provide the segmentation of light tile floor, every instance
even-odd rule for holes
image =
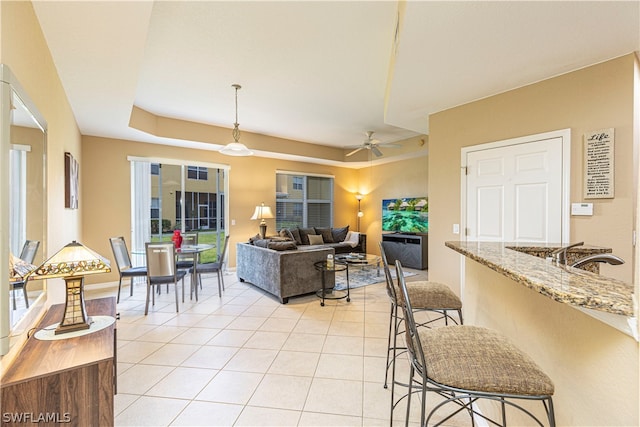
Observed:
[[[176,314],[173,289],[158,296],[148,315],[144,315],[145,285],[139,282],[134,285],[134,295],[129,297],[129,286],[124,286],[118,309],[120,316],[117,326],[118,348],[118,393],[115,399],[115,425],[120,426],[214,426],[378,426],[389,425],[390,407],[390,389],[383,388],[390,307],[383,282],[352,290],[351,301],[333,299],[321,308],[318,297],[311,295],[293,298],[285,305],[250,284],[239,282],[233,272],[227,272],[225,278],[226,290],[218,297],[215,275],[204,277],[204,287],[197,302],[188,298],[189,277],[185,279],[187,298]],[[87,286],[87,299],[115,295],[117,288]],[[405,408],[400,404],[394,413],[394,424],[403,425]],[[417,425],[419,401],[415,399],[412,405],[411,425]],[[398,376],[408,376],[407,358],[398,362]],[[410,280],[425,279],[426,272],[417,271]],[[469,418],[462,418],[461,422],[446,425],[469,425]]]

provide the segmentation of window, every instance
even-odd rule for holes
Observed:
[[[218,202],[217,193],[197,192],[185,192],[184,202],[185,204],[185,216],[184,227],[186,231],[216,229],[216,224],[220,221],[224,221],[223,209],[217,209],[217,204],[225,202],[222,193]],[[181,207],[180,201],[182,200],[181,191],[176,191],[176,222],[182,222]],[[217,215],[220,211],[220,216]]]
[[[152,197],[151,200],[150,216],[151,222],[151,234],[155,234],[159,233],[160,227],[160,199],[157,197]]]
[[[191,166],[187,166],[187,178],[189,179],[198,180],[202,180],[206,181],[208,178],[208,169],[204,167]]]
[[[304,178],[299,176],[294,176],[292,177],[293,181],[293,189],[298,190],[303,190],[303,184]]]
[[[132,221],[131,252],[144,252],[144,243],[151,241],[167,241],[171,239],[174,230],[188,231],[198,231],[198,241],[205,243],[215,243],[219,249],[224,242],[227,228],[226,219],[226,191],[228,187],[228,170],[224,165],[210,164],[202,164],[193,167],[183,164],[180,160],[135,158],[130,156],[132,184],[131,206]],[[217,248],[202,254],[201,259],[205,262],[212,262],[216,260]],[[144,259],[134,259],[134,265],[143,263]],[[189,179],[190,173],[195,173],[199,179]]]
[[[333,177],[285,173],[276,173],[276,228],[307,227],[327,227],[332,226],[333,218]]]

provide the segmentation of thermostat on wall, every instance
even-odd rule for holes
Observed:
[[[593,203],[572,203],[571,206],[571,215],[593,216]]]

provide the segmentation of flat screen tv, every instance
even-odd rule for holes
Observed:
[[[411,233],[428,233],[428,197],[417,197],[415,198],[382,199],[382,232],[388,232]]]

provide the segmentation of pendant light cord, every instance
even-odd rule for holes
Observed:
[[[232,133],[234,140],[234,142],[238,143],[240,135],[238,119],[238,90],[242,87],[238,84],[234,84],[231,86],[235,88],[235,119],[234,128]]]

